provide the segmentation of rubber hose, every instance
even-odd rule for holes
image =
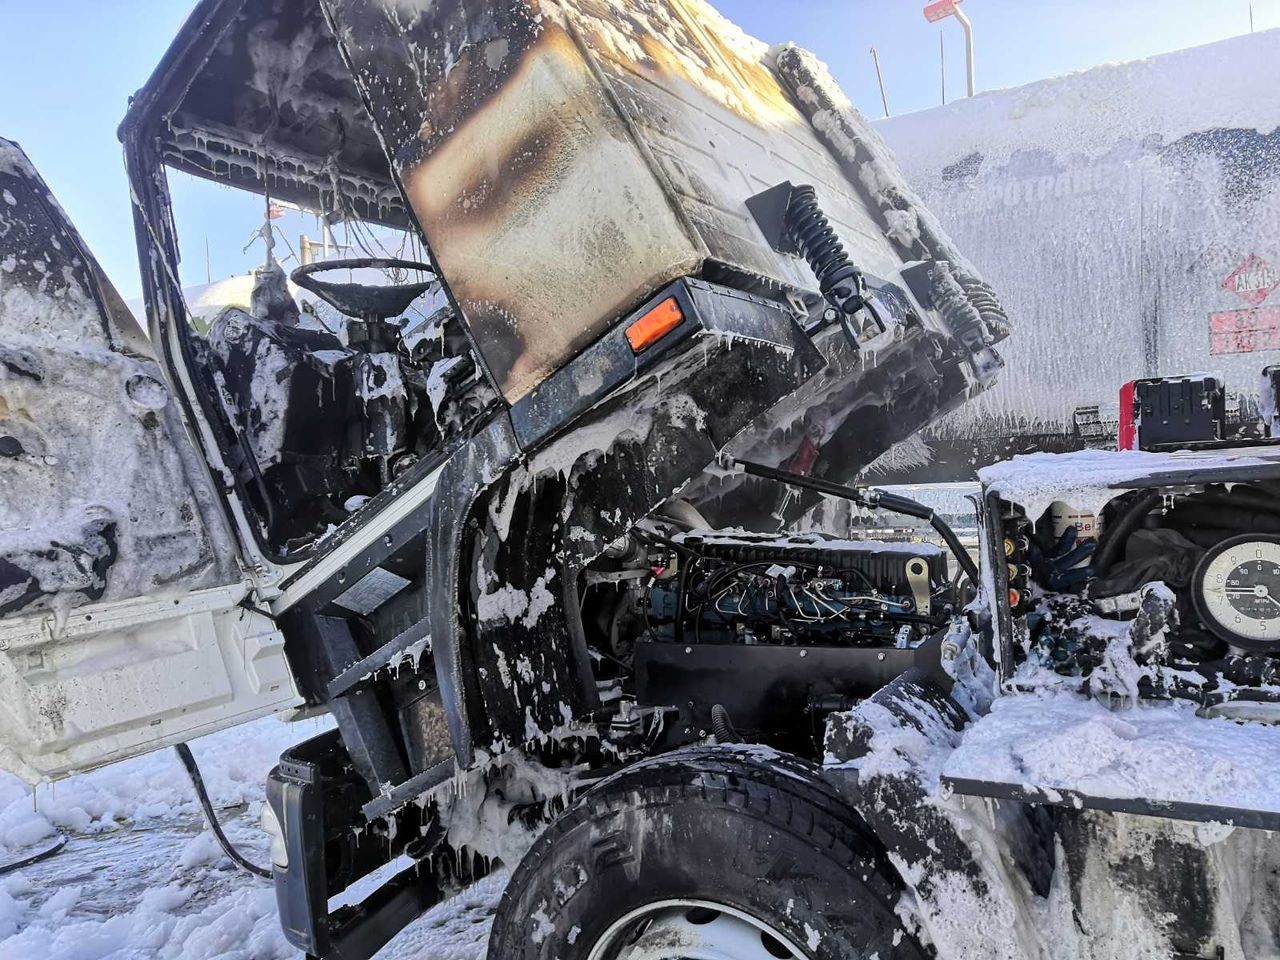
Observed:
[[[940,535],[955,557],[957,562],[975,586],[980,582],[980,575],[976,565],[951,528],[928,507],[906,497],[876,490],[877,497],[872,499],[867,492],[837,484],[818,478],[792,473],[749,461],[735,460],[736,464],[748,474],[794,486],[810,489],[872,508],[878,508],[927,521]]]
[[[221,849],[237,866],[252,874],[269,880],[273,879],[272,871],[256,866],[245,858],[231,843],[224,833],[215,813],[197,764],[187,744],[177,744],[174,748],[190,778],[207,821]]]
[[[654,516],[668,520],[683,528],[686,532],[694,530],[705,530],[710,528],[710,524],[702,514],[688,501],[676,499],[668,501],[654,511]]]
[[[711,707],[711,721],[713,732],[718,743],[725,744],[739,743],[743,742],[733,726],[729,713],[723,705],[717,703]]]
[[[0,865],[0,875],[5,875],[33,865],[51,857],[60,852],[66,847],[68,840],[67,835],[59,835],[49,847],[21,859]]]
[[[1161,498],[1161,494],[1154,490],[1141,493],[1137,499],[1103,535],[1102,541],[1094,555],[1093,567],[1095,576],[1101,577],[1108,571],[1118,557],[1121,548],[1135,528]]]
[[[927,521],[943,540],[956,558],[958,564],[975,587],[979,584],[980,575],[978,568],[953,530],[930,508],[923,504],[899,495],[878,491],[878,500],[874,505],[882,509]]]

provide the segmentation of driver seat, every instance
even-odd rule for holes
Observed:
[[[347,516],[333,500],[348,495],[350,455],[354,421],[358,423],[351,369],[351,354],[333,334],[290,326],[257,317],[237,307],[227,307],[216,316],[207,337],[208,367],[222,409],[241,440],[241,463],[232,465],[238,474],[261,492],[263,518],[273,544],[310,539],[331,523],[339,523]]]

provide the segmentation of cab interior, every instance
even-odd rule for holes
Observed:
[[[206,0],[196,8],[151,79],[134,100],[121,130],[135,191],[142,263],[164,261],[144,279],[149,316],[169,318],[173,345],[190,378],[192,397],[212,432],[262,551],[275,561],[302,561],[325,538],[387,499],[379,494],[411,483],[434,468],[500,401],[413,220],[318,2],[305,0]],[[329,228],[402,237],[399,251],[369,243],[288,270],[269,252],[254,274],[250,302],[226,306],[197,324],[176,277],[180,257],[167,172],[177,171],[313,213]]]

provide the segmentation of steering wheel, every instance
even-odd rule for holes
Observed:
[[[359,320],[378,321],[401,315],[413,301],[438,283],[432,267],[424,263],[391,258],[365,257],[322,261],[300,266],[291,272],[291,280],[300,287],[314,294],[346,316]],[[329,271],[363,269],[367,268],[414,270],[428,275],[429,279],[417,283],[374,285],[319,280],[315,275]]]

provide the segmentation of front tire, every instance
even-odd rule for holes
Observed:
[[[542,835],[516,870],[495,918],[489,949],[489,960],[673,960],[684,957],[744,960],[916,960],[926,956],[898,922],[893,909],[900,891],[874,839],[850,808],[803,761],[751,747],[693,747],[634,765],[596,786]]]

